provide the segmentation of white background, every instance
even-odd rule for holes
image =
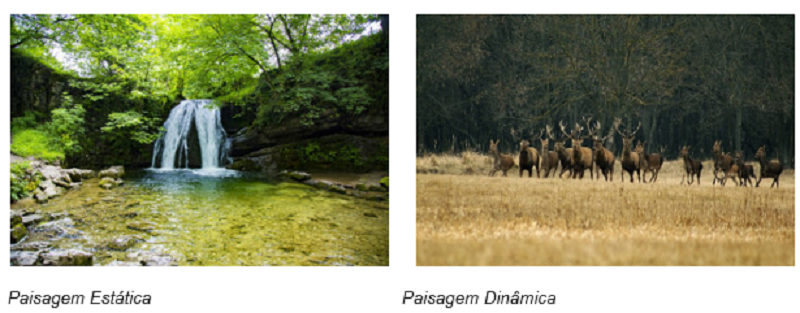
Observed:
[[[431,294],[477,294],[483,297],[487,291],[556,294],[558,303],[555,306],[459,306],[449,310],[458,312],[549,311],[549,312],[800,312],[800,276],[796,267],[416,267],[415,223],[415,17],[417,13],[797,13],[797,6],[787,2],[749,1],[744,3],[724,2],[719,5],[702,5],[699,1],[668,1],[646,5],[587,0],[544,3],[535,1],[186,1],[184,4],[165,1],[3,1],[0,42],[6,43],[1,50],[0,105],[2,105],[2,127],[0,127],[1,163],[8,165],[9,115],[9,13],[390,13],[390,133],[392,187],[390,218],[390,267],[361,268],[259,267],[106,268],[12,268],[4,261],[0,264],[0,312],[53,311],[49,306],[25,307],[8,305],[9,290],[35,291],[37,294],[90,294],[92,290],[131,290],[137,294],[152,294],[153,304],[149,306],[60,306],[59,312],[108,312],[109,311],[244,311],[245,312],[330,311],[352,312],[415,311],[436,312],[448,311],[442,306],[401,305],[404,290]],[[0,199],[9,199],[8,170],[0,171]],[[8,260],[8,232],[0,232],[0,260]],[[0,229],[9,229],[8,217],[2,209]]]

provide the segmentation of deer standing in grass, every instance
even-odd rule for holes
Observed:
[[[549,151],[549,139],[555,140],[552,134],[552,128],[550,125],[546,125],[546,129],[540,132],[541,154],[540,158],[542,170],[545,172],[544,177],[548,178],[552,169],[553,173],[553,177],[557,176],[555,174],[558,168],[558,164],[559,160],[558,154],[554,151]],[[546,135],[545,138],[541,136]]]
[[[493,158],[493,167],[488,176],[494,176],[495,172],[499,170],[503,170],[503,176],[506,177],[507,175],[507,171],[512,168],[515,164],[513,157],[506,155],[501,155],[498,149],[497,145],[500,141],[499,139],[494,142],[490,139],[490,144],[489,151]]]
[[[564,173],[565,172],[569,171],[569,176],[572,176],[573,173],[571,155],[572,157],[572,148],[566,148],[565,143],[566,137],[567,139],[566,133],[562,133],[562,136],[555,142],[554,147],[561,165],[561,170],[559,173],[559,178],[562,178]],[[564,128],[562,125],[562,132]]]
[[[601,172],[606,181],[613,181],[613,174],[615,159],[614,153],[604,147],[604,142],[613,136],[613,133],[601,138],[597,133],[599,133],[601,129],[601,124],[598,120],[593,128],[587,124],[587,128],[589,128],[589,134],[593,140],[593,156],[596,172],[596,176],[599,181],[600,177]]]
[[[523,178],[523,173],[526,169],[528,172],[528,178],[532,177],[533,167],[536,167],[537,177],[541,177],[539,175],[540,166],[539,165],[539,159],[540,157],[538,152],[535,148],[531,147],[528,140],[520,140],[519,165],[519,176]]]
[[[635,151],[639,154],[640,158],[640,168],[642,171],[642,178],[643,182],[656,182],[658,174],[663,164],[663,159],[662,155],[666,149],[662,146],[660,153],[646,154],[644,147],[646,146],[647,141],[642,142],[638,141]],[[651,174],[651,179],[647,181],[646,175],[649,171]]]
[[[782,165],[779,160],[774,160],[768,161],[766,155],[765,146],[761,146],[757,151],[755,157],[759,162],[761,166],[760,172],[760,176],[756,183],[756,187],[758,187],[762,178],[769,177],[775,178],[771,186],[776,185],[779,187],[779,177],[783,170]]]
[[[713,170],[714,178],[711,185],[714,185],[719,180],[722,184],[723,178],[727,178],[727,173],[729,173],[733,164],[733,158],[729,155],[723,153],[721,146],[721,140],[719,140],[714,142],[713,150],[714,158],[714,172]],[[718,177],[717,173],[721,170],[726,175],[722,178]]]
[[[622,168],[621,173],[621,181],[624,181],[624,172],[628,172],[630,177],[631,183],[634,183],[632,173],[636,172],[640,182],[641,182],[640,165],[640,156],[630,148],[635,135],[641,127],[641,121],[636,129],[631,133],[629,128],[625,133],[619,130],[619,126],[621,123],[621,118],[615,118],[614,127],[617,133],[619,133],[623,140],[623,149],[621,161]]]
[[[575,128],[571,134],[570,137],[572,141],[572,159],[573,173],[572,178],[574,179],[578,177],[583,178],[586,169],[590,170],[590,178],[593,179],[594,172],[592,160],[592,151],[590,148],[582,147],[581,145],[585,138],[580,136],[580,132],[584,129],[576,122]],[[562,131],[566,133],[565,125],[561,122],[560,124]]]
[[[683,160],[685,173],[682,177],[681,186],[686,178],[688,185],[692,185],[694,176],[697,176],[697,182],[700,186],[700,175],[703,167],[702,163],[698,160],[694,160],[690,157],[689,152],[690,146],[683,146],[680,152],[680,156]]]
[[[739,172],[738,177],[739,175],[740,186],[746,187],[749,181],[751,188],[753,185],[753,181],[752,183],[751,177],[755,180],[754,170],[752,165],[745,164],[744,159],[744,155],[743,151],[739,151],[735,153],[734,162],[738,167]]]

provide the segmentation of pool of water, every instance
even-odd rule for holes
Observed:
[[[131,261],[132,255],[143,252],[169,256],[181,265],[388,265],[389,219],[388,204],[360,199],[320,190],[298,183],[270,181],[264,177],[227,170],[181,170],[171,171],[144,170],[128,173],[124,185],[111,190],[100,188],[96,179],[84,182],[82,186],[37,208],[44,213],[66,213],[73,222],[68,231],[57,234],[33,231],[25,241],[50,241],[55,249],[76,248],[93,252],[95,264],[106,265],[116,261]],[[121,238],[134,238],[135,243],[122,249],[110,243]]]

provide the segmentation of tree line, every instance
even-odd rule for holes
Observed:
[[[533,140],[546,125],[556,125],[561,121],[573,125],[587,115],[609,127],[617,116],[632,126],[641,123],[642,129],[636,140],[647,141],[649,151],[665,145],[667,158],[675,159],[683,145],[691,145],[693,157],[711,158],[713,142],[721,140],[726,151],[743,150],[750,160],[758,148],[765,144],[770,158],[779,157],[782,162],[793,167],[794,149],[794,17],[773,15],[701,16],[664,15],[502,16],[421,16],[417,20],[417,152],[461,151],[465,149],[487,150],[489,139],[501,139],[508,151],[519,149],[513,139],[521,135]],[[622,147],[612,138],[605,144],[618,154]]]

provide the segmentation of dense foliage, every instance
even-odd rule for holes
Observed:
[[[31,168],[29,162],[17,162],[11,164],[11,199],[13,203],[32,194],[37,188],[43,177],[39,171],[33,171],[32,173],[28,173]]]
[[[33,116],[33,123],[13,130],[14,144],[29,145],[21,136],[34,137],[59,158],[66,158],[69,163],[97,167],[113,164],[143,165],[149,161],[153,141],[160,136],[162,124],[172,107],[183,99],[211,98],[245,107],[245,112],[261,112],[259,123],[266,125],[288,114],[302,114],[310,125],[319,111],[329,107],[341,108],[342,112],[358,114],[367,108],[373,99],[369,66],[357,62],[385,62],[377,65],[388,67],[388,50],[385,60],[376,60],[359,49],[369,50],[376,36],[350,43],[377,26],[377,15],[77,15],[11,15],[12,84],[12,119]],[[337,59],[353,63],[333,70],[326,65],[335,53],[348,53]],[[11,149],[24,156],[33,155],[28,149]],[[354,69],[353,74],[338,69]]]
[[[489,139],[502,139],[511,148],[511,128],[532,138],[547,124],[554,126],[561,120],[571,124],[586,116],[593,116],[604,125],[603,132],[609,131],[614,117],[626,118],[624,123],[643,126],[638,139],[647,140],[651,151],[666,145],[668,157],[675,158],[680,145],[693,145],[695,156],[708,157],[714,140],[722,140],[725,151],[743,150],[749,160],[759,145],[767,145],[770,158],[779,156],[788,165],[794,158],[794,16],[770,16],[706,16],[655,15],[639,16],[537,16],[418,16],[417,140],[422,149],[439,151],[469,147],[484,150]],[[621,151],[617,141],[615,152]]]

